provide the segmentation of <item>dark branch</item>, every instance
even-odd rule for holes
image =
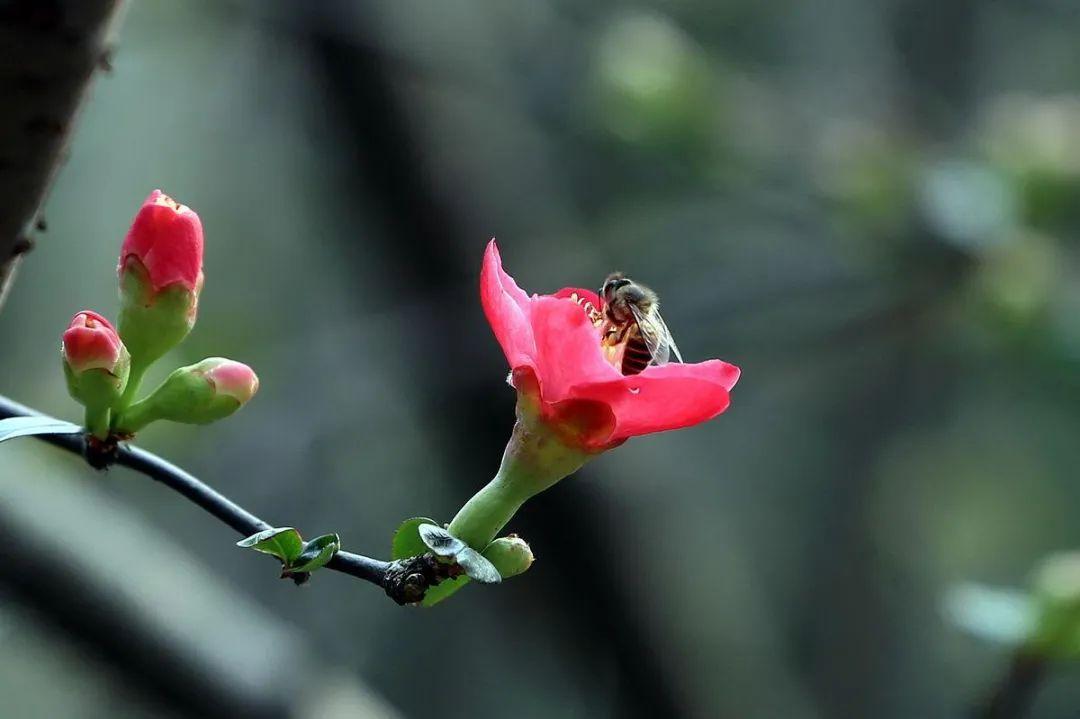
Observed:
[[[242,535],[248,536],[270,528],[269,524],[175,465],[145,450],[122,443],[108,448],[108,461],[103,461],[102,449],[92,443],[88,444],[82,434],[38,435],[37,438],[68,451],[87,457],[91,464],[99,468],[113,464],[130,468],[172,489]],[[448,576],[449,565],[432,566],[432,558],[427,555],[393,562],[387,562],[339,550],[325,567],[365,580],[382,587],[390,597],[400,604],[413,603],[422,600],[425,590]],[[45,416],[0,394],[0,419],[19,416]]]
[[[1022,650],[1015,654],[1006,673],[987,699],[974,714],[975,719],[1019,719],[1027,714],[1039,686],[1046,675],[1047,663],[1045,659]]]
[[[29,234],[33,225],[44,226],[39,210],[64,155],[77,112],[96,69],[108,65],[107,34],[122,3],[118,0],[0,0],[0,44],[5,50],[5,62],[0,69],[0,94],[4,99],[4,112],[0,122],[0,195],[5,199],[0,208],[0,307],[21,256],[33,246]]]

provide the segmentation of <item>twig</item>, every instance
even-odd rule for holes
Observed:
[[[975,719],[1019,719],[1026,715],[1033,701],[1039,685],[1046,676],[1047,662],[1044,658],[1022,650],[1014,654],[1007,671],[985,702],[974,713]]]
[[[39,209],[62,161],[76,115],[97,68],[108,66],[107,34],[122,5],[122,0],[9,0],[0,4],[0,44],[5,50],[5,62],[0,71],[0,94],[4,99],[4,116],[0,121],[0,195],[5,199],[0,209],[0,308],[22,255],[32,247],[30,232],[33,225],[44,228]]]
[[[119,443],[106,464],[115,464],[135,470],[175,491],[242,535],[248,536],[273,527],[179,467],[143,449]],[[401,604],[418,602],[429,587],[448,577],[453,567],[437,562],[429,555],[389,562],[339,550],[325,567],[377,584],[393,599]],[[38,439],[76,454],[87,456],[87,443],[82,434],[37,435]],[[21,416],[46,416],[0,394],[0,419]]]

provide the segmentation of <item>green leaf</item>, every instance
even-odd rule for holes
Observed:
[[[490,561],[503,579],[515,576],[525,571],[532,562],[532,556],[527,544],[518,537],[503,537],[493,541],[483,552],[483,556]],[[421,604],[426,607],[433,606],[444,600],[471,582],[469,575],[464,575],[451,580],[445,580],[427,590]]]
[[[73,434],[82,432],[83,428],[72,423],[46,417],[30,416],[8,418],[0,421],[0,442],[17,437],[46,434]]]
[[[444,600],[472,581],[467,575],[463,575],[456,578],[442,581],[438,585],[428,588],[420,604],[425,607],[430,607]]]
[[[478,582],[484,584],[493,584],[500,583],[502,579],[500,574],[493,564],[480,553],[469,547],[466,547],[456,554],[456,561],[465,571],[466,575]]]
[[[429,550],[420,537],[418,529],[420,525],[429,524],[436,525],[437,521],[424,517],[413,517],[401,523],[393,536],[391,558],[395,560],[424,555]]]
[[[450,534],[447,530],[432,523],[419,525],[418,530],[421,540],[431,552],[440,557],[453,557],[458,556],[466,550],[473,551],[461,540]]]
[[[325,565],[340,548],[340,537],[336,534],[328,534],[314,538],[305,544],[303,550],[287,568],[287,574],[302,573],[309,573]]]
[[[305,548],[304,543],[298,531],[290,527],[282,527],[265,530],[237,542],[237,547],[248,548],[277,557],[287,566],[291,566]]]
[[[1031,596],[1015,590],[991,587],[974,583],[964,583],[953,588],[945,598],[944,613],[957,626],[982,639],[998,643],[1015,646],[1025,642],[1036,628],[1037,610]]]

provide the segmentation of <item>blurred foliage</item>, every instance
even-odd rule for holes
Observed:
[[[1080,96],[1076,95],[1080,18],[1067,0],[934,3],[929,0],[836,0],[830,3],[582,2],[210,3],[133,3],[110,74],[96,88],[46,211],[48,226],[0,317],[0,392],[73,420],[55,359],[59,335],[74,310],[115,306],[115,254],[130,218],[149,189],[160,187],[200,212],[207,232],[206,285],[198,327],[166,367],[221,353],[254,366],[263,382],[258,397],[214,431],[153,426],[139,438],[268,519],[314,534],[338,531],[344,548],[379,555],[401,516],[449,517],[494,472],[514,411],[504,363],[475,298],[483,242],[498,235],[506,267],[531,291],[594,285],[616,268],[657,288],[680,347],[689,359],[722,356],[745,370],[729,413],[703,427],[629,442],[535,500],[509,528],[528,539],[538,559],[527,575],[494,588],[476,587],[425,613],[401,611],[368,587],[328,573],[299,591],[248,553],[218,551],[237,539],[150,484],[110,475],[117,503],[131,504],[253,603],[294,620],[327,660],[355,672],[408,716],[423,716],[434,699],[415,679],[445,671],[447,646],[468,686],[453,695],[456,715],[474,717],[951,717],[960,715],[1002,667],[1005,653],[966,637],[941,617],[941,600],[959,581],[1018,587],[1045,553],[1079,545],[1080,461]],[[47,657],[26,673],[13,653],[0,666],[43,697],[36,715],[49,715],[48,692],[81,692],[91,668]],[[1073,673],[1040,694],[1034,717],[1070,717],[1080,697]],[[31,454],[0,465],[4,482],[43,473]],[[15,647],[38,630],[14,613]]]

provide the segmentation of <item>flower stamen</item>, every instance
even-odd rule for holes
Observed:
[[[603,322],[603,314],[594,306],[592,302],[583,297],[580,297],[576,292],[572,292],[568,298],[582,308],[586,315],[595,327],[600,327]]]

